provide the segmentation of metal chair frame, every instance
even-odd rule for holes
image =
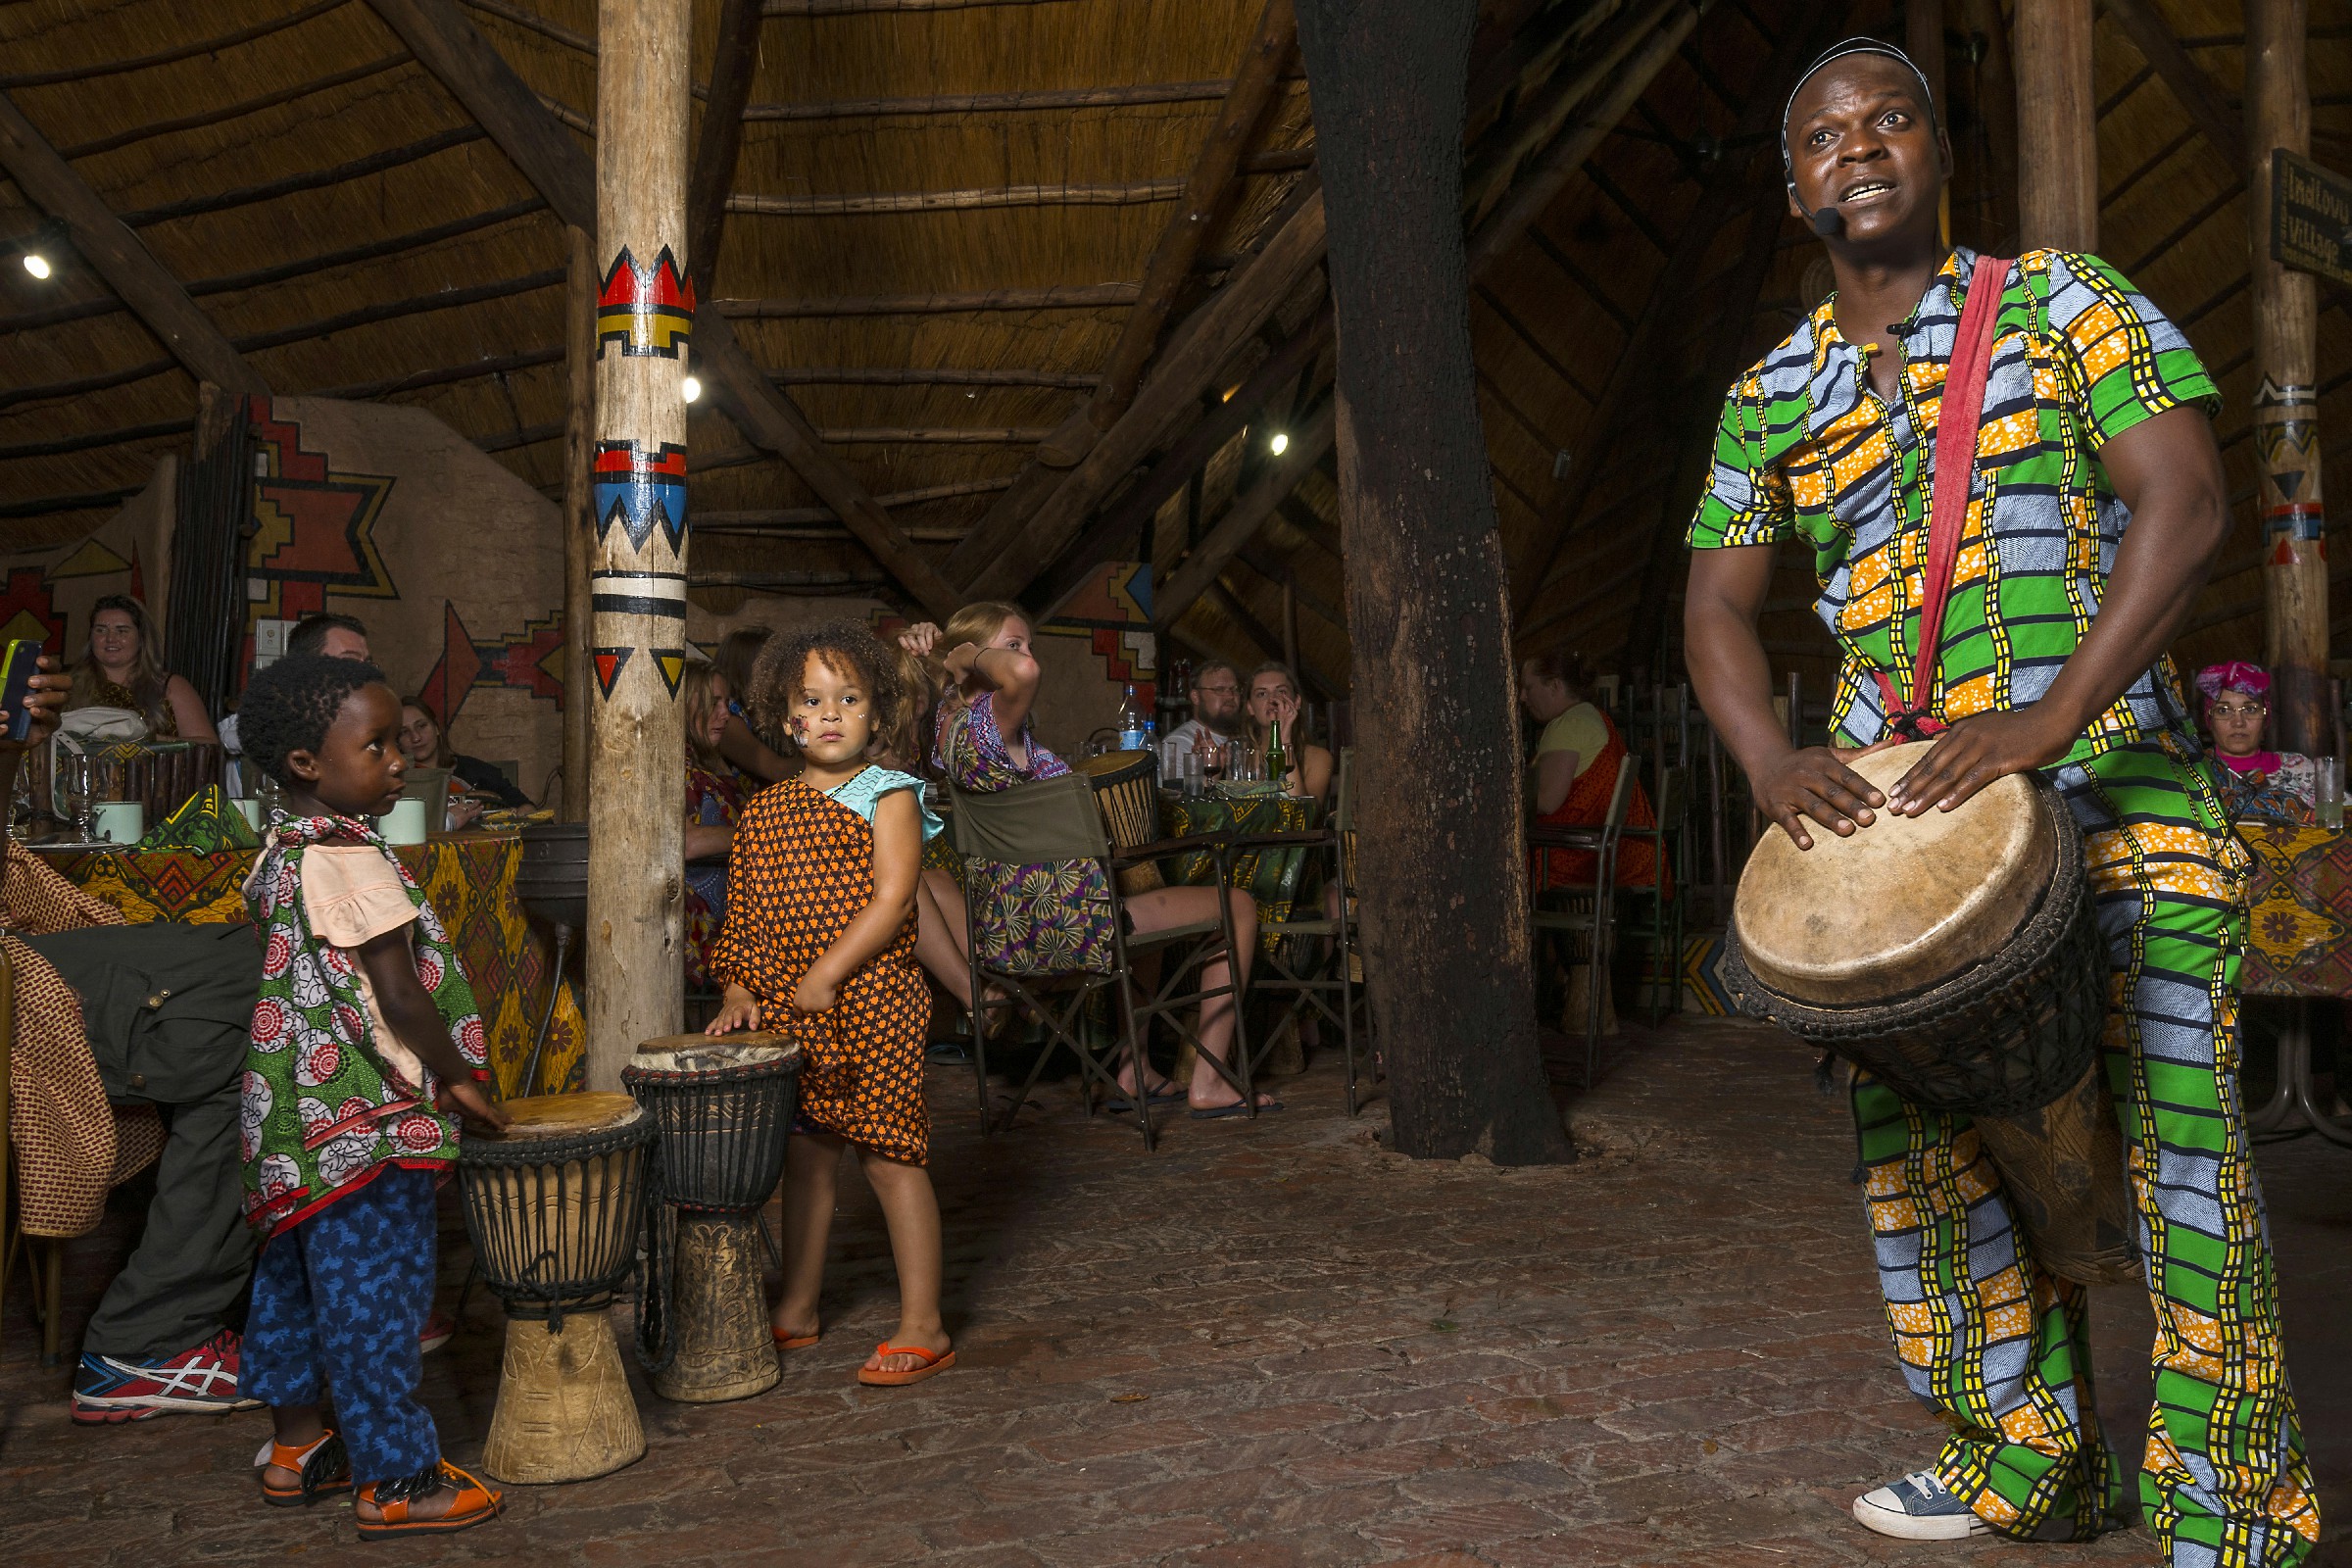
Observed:
[[[1649,972],[1643,988],[1646,1018],[1653,1027],[1663,1015],[1680,1013],[1682,943],[1690,873],[1687,851],[1690,771],[1687,766],[1668,765],[1659,772],[1653,827],[1622,826],[1619,841],[1639,840],[1655,844],[1658,880],[1649,885],[1618,889],[1618,897],[1638,907],[1646,902],[1646,918],[1623,921],[1629,933],[1647,940]],[[1670,872],[1672,893],[1665,892]]]
[[[1148,1071],[1147,1036],[1152,1019],[1161,1018],[1239,1094],[1251,1119],[1256,1112],[1237,943],[1229,902],[1219,900],[1218,917],[1131,936],[1117,872],[1205,851],[1216,858],[1218,888],[1224,887],[1230,834],[1199,834],[1116,851],[1109,846],[1092,798],[1071,795],[1072,828],[1077,830],[1076,808],[1082,806],[1098,852],[1081,858],[1094,859],[1102,868],[1113,909],[1113,968],[1107,972],[1085,970],[1040,973],[1004,970],[980,961],[976,875],[991,858],[964,852],[967,968],[974,1004],[967,1013],[982,1130],[992,1136],[1016,1116],[1057,1050],[1067,1050],[1079,1062],[1091,1115],[1094,1105],[1091,1086],[1099,1082],[1107,1097],[1124,1097],[1134,1108],[1147,1152],[1155,1148],[1156,1135],[1145,1087]],[[1045,1027],[1047,1045],[1002,1116],[991,1116],[987,1079],[988,1013],[1008,1005],[1027,1013]],[[1221,995],[1234,998],[1231,1064],[1202,1050],[1198,1025],[1185,1023],[1183,1013]],[[1109,1054],[1098,1054],[1080,1034],[1086,1003],[1096,992],[1116,987],[1121,1038]],[[1055,779],[993,794],[949,789],[959,826],[989,812],[990,801],[1058,783]],[[1147,1000],[1138,1001],[1133,956],[1187,943],[1164,967]],[[1228,959],[1227,983],[1183,991],[1187,978],[1221,958]],[[1110,1059],[1122,1053],[1132,1068],[1136,1091],[1121,1091]],[[992,983],[1005,992],[993,1000],[986,991]],[[1056,992],[1066,1000],[1058,1008],[1053,1002]]]
[[[1531,925],[1537,933],[1589,934],[1591,951],[1587,1004],[1585,1087],[1589,1091],[1595,1082],[1603,998],[1606,994],[1614,925],[1614,889],[1617,853],[1640,760],[1630,752],[1622,759],[1603,824],[1597,829],[1538,824],[1529,829],[1529,845],[1537,854]],[[1548,849],[1588,850],[1594,853],[1595,878],[1590,890],[1548,886]],[[1591,907],[1544,908],[1542,900],[1546,893],[1565,893],[1591,899]]]

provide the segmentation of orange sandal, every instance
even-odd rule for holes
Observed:
[[[785,1330],[774,1328],[771,1323],[771,1333],[779,1349],[785,1351],[797,1350],[812,1347],[818,1343],[821,1333],[803,1336],[788,1336]]]
[[[346,1448],[337,1434],[331,1429],[306,1446],[271,1442],[264,1464],[294,1472],[300,1479],[295,1487],[271,1486],[264,1468],[261,1485],[267,1504],[279,1507],[309,1506],[323,1497],[349,1491],[352,1483]]]
[[[491,1490],[466,1471],[442,1459],[433,1469],[395,1481],[367,1484],[359,1489],[358,1498],[381,1510],[380,1520],[357,1519],[356,1524],[361,1540],[397,1538],[405,1535],[453,1533],[495,1519],[503,1511],[503,1494]],[[413,1502],[431,1494],[444,1482],[456,1485],[459,1494],[447,1512],[435,1518],[412,1518]]]
[[[938,1353],[916,1346],[899,1347],[885,1343],[877,1346],[876,1355],[884,1357],[901,1354],[914,1355],[922,1359],[923,1365],[905,1371],[884,1371],[859,1368],[857,1381],[865,1386],[898,1387],[918,1382],[953,1367],[956,1362],[956,1354],[953,1348]]]

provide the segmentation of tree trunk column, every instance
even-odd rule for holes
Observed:
[[[2098,208],[2094,83],[2092,76],[2092,0],[2018,0],[2015,23],[2015,64],[2018,103],[2019,219],[2020,248],[2090,252],[2096,249]]]
[[[2309,154],[2310,109],[2305,65],[2307,0],[2247,0],[2245,57],[2249,169],[2248,218],[2260,385],[2255,398],[2254,430],[2266,552],[2267,660],[2274,676],[2270,743],[2282,750],[2321,754],[2332,748],[2324,695],[2330,643],[2321,454],[2317,426],[2315,279],[2274,262],[2270,250],[2274,148]]]
[[[1371,1004],[1392,1087],[1395,1147],[1414,1156],[1453,1158],[1476,1151],[1502,1164],[1573,1158],[1542,1070],[1533,1005],[1528,884],[1504,570],[1474,385],[1461,213],[1461,146],[1475,0],[1297,0],[1298,30],[1312,86],[1329,220],[1331,287],[1339,325],[1337,431],[1349,617],[1355,631],[1353,696],[1376,721],[1361,727],[1356,773],[1362,902]]]
[[[594,670],[589,650],[593,635],[589,584],[596,562],[597,542],[591,501],[591,464],[596,437],[595,405],[599,278],[594,238],[582,229],[566,225],[567,274],[564,319],[567,377],[567,416],[564,449],[563,541],[565,662],[563,719],[563,821],[585,822],[588,814]]]
[[[686,656],[686,407],[681,390],[694,303],[684,259],[689,113],[690,0],[601,0],[597,156],[599,294],[597,323],[596,428],[590,493],[597,541],[591,584],[590,654],[594,693],[589,802],[588,1087],[611,1090],[639,1041],[678,1030],[683,1013],[683,720],[676,695]]]

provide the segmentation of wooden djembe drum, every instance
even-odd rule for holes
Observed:
[[[1149,749],[1106,753],[1081,760],[1076,769],[1087,778],[1103,818],[1107,837],[1114,850],[1130,851],[1159,839],[1156,755]],[[1149,863],[1124,867],[1117,873],[1121,892],[1131,896],[1165,886],[1159,867]]]
[[[717,1402],[759,1395],[779,1381],[779,1365],[764,1294],[760,1211],[780,1185],[802,1060],[800,1045],[778,1034],[755,1031],[720,1037],[690,1033],[647,1041],[621,1075],[623,1085],[659,1126],[668,1236],[657,1252],[664,1266],[650,1287],[664,1304],[652,1375],[653,1388],[662,1397],[683,1402]]]
[[[485,1284],[505,1304],[509,1319],[500,1386],[482,1466],[501,1481],[533,1484],[583,1480],[607,1474],[641,1457],[647,1446],[606,1310],[636,1262],[655,1125],[625,1094],[590,1093],[514,1100],[505,1104],[514,1124],[501,1134],[468,1133],[462,1146],[459,1178],[467,1228]]]

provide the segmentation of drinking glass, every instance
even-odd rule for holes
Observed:
[[[1246,742],[1238,740],[1227,744],[1226,777],[1233,782],[1255,782],[1262,777],[1262,760]]]
[[[1189,747],[1184,747],[1179,761],[1182,794],[1188,798],[1198,799],[1205,792],[1204,760],[1200,754]]]
[[[98,760],[88,754],[71,753],[61,759],[64,768],[64,793],[67,811],[74,825],[80,842],[91,843],[95,836],[95,810],[103,787]]]
[[[2343,784],[2342,760],[2331,757],[2317,758],[2316,809],[2320,824],[2331,830],[2341,830],[2343,823]]]

